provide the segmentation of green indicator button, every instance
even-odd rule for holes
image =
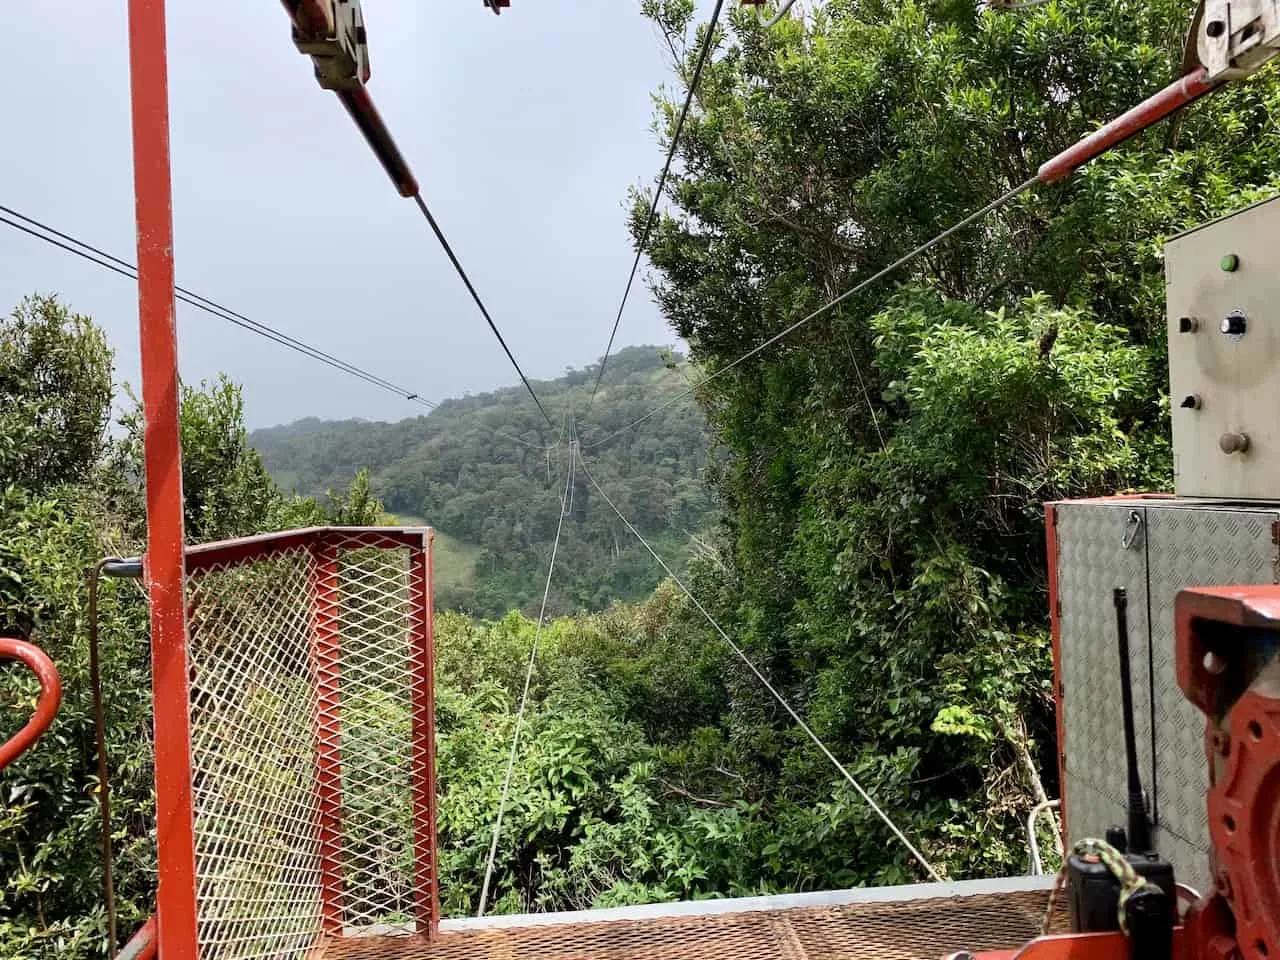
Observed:
[[[1234,272],[1238,269],[1239,263],[1239,257],[1235,254],[1227,254],[1222,257],[1220,263],[1221,269],[1225,272]]]

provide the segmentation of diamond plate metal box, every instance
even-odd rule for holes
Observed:
[[[1280,522],[1280,504],[1151,497],[1070,501],[1053,505],[1056,623],[1062,788],[1069,841],[1102,834],[1110,824],[1124,824],[1126,785],[1114,592],[1120,586],[1128,591],[1130,654],[1139,760],[1158,850],[1175,864],[1180,879],[1198,887],[1209,887],[1209,845],[1204,796],[1209,784],[1203,742],[1204,720],[1179,691],[1175,675],[1174,598],[1184,586],[1277,583],[1276,525]]]

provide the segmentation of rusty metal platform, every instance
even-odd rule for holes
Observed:
[[[591,912],[555,917],[496,918],[488,923],[466,922],[450,924],[433,943],[414,936],[363,937],[331,942],[323,960],[936,960],[960,948],[977,951],[1015,948],[1040,933],[1049,894],[1048,882],[1038,878],[999,892],[970,892],[984,887],[965,884],[930,885],[902,888],[903,896],[886,898],[883,891],[852,891],[848,894],[668,905],[684,909],[657,916],[652,908],[639,908],[635,919],[626,919],[628,911],[600,911],[595,921]],[[816,903],[754,910],[752,905],[781,902]],[[959,890],[961,895],[938,895]]]

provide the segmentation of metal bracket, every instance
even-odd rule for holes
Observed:
[[[307,34],[294,27],[293,40],[298,50],[312,58],[318,83],[322,88],[332,90],[355,90],[369,81],[370,69],[366,34],[360,0],[312,0],[311,5],[316,7],[317,1],[324,20],[324,29]]]
[[[1247,77],[1280,52],[1280,0],[1205,0],[1202,14],[1199,18],[1196,42],[1196,50],[1200,61],[1207,71],[1207,79],[1213,83]]]
[[[1132,509],[1128,513],[1125,530],[1122,540],[1122,549],[1128,550],[1134,547],[1145,525],[1145,520],[1142,512],[1136,509]]]

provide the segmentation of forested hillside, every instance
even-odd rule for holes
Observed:
[[[594,365],[533,386],[546,407],[563,417],[563,429],[551,430],[521,386],[443,402],[428,415],[393,423],[308,420],[253,432],[249,438],[279,485],[308,496],[346,487],[359,471],[368,469],[373,490],[399,518],[430,524],[441,532],[437,562],[437,605],[497,617],[514,608],[535,612],[542,593],[569,460],[569,438],[576,428],[593,473],[636,526],[682,569],[713,522],[712,503],[703,476],[709,444],[702,412],[690,397],[671,404],[620,438],[592,447],[687,388],[690,369],[682,358],[653,347],[631,347],[610,358],[595,401],[589,403],[597,369]],[[571,496],[573,510],[565,527],[548,609],[555,613],[600,609],[617,600],[639,601],[658,584],[662,572],[579,474]]]

